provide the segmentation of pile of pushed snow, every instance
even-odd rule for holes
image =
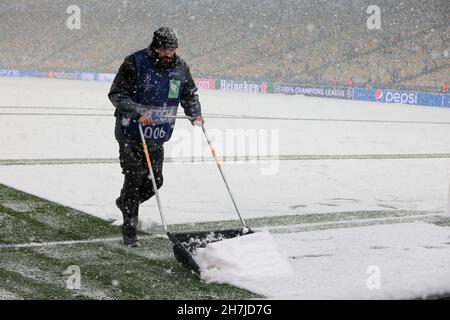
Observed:
[[[285,255],[280,252],[272,236],[267,229],[264,231],[215,242],[209,244],[204,248],[198,248],[195,255],[193,257],[199,266],[201,271],[201,278],[207,282],[212,283],[210,282],[237,284],[242,281],[249,281],[283,277],[289,277],[293,275],[293,270],[289,264]]]

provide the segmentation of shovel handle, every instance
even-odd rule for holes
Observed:
[[[226,178],[221,165],[217,157],[215,149],[207,133],[206,129],[204,125],[202,125],[202,129],[205,137],[207,141],[214,159],[218,168],[220,172],[229,194],[234,206],[241,223],[243,227],[246,227],[245,221],[242,217],[238,208],[236,202],[229,186]]]
[[[139,130],[142,142],[144,152],[149,171],[149,178],[152,182],[152,184],[156,198],[159,211],[164,229],[167,234],[168,230],[165,220],[162,207],[160,200],[158,191],[155,178],[154,175],[149,153],[145,138],[141,124],[139,124]]]

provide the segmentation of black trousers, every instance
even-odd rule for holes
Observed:
[[[149,178],[149,171],[142,145],[143,144],[130,141],[119,141],[119,147],[120,163],[122,168],[122,172],[124,176],[124,183],[118,201],[120,205],[124,221],[123,227],[124,235],[132,237],[136,234],[136,230],[138,221],[139,205],[152,197],[155,193],[153,187],[152,182]],[[157,188],[159,189],[163,183],[163,176],[162,172],[164,157],[164,149],[163,145],[152,145],[148,147]]]

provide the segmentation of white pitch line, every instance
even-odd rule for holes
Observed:
[[[285,230],[303,228],[322,226],[326,227],[327,226],[339,225],[346,224],[364,224],[368,223],[377,222],[405,220],[414,220],[418,219],[434,217],[439,216],[445,217],[446,215],[442,213],[434,213],[436,214],[413,215],[409,216],[395,217],[390,217],[367,219],[363,219],[345,220],[325,222],[311,223],[288,225],[277,226],[269,227],[269,230]],[[261,227],[252,229],[259,230],[264,229]]]
[[[414,220],[424,218],[436,217],[439,216],[446,217],[446,215],[442,213],[437,213],[433,214],[415,215],[410,216],[363,219],[347,220],[313,223],[309,223],[289,225],[277,226],[269,227],[269,230],[277,231],[278,230],[286,230],[300,228],[304,228],[322,226],[327,226],[347,224],[361,224],[402,220]],[[122,237],[115,237],[113,238],[102,238],[83,240],[60,241],[36,243],[12,244],[0,244],[0,249],[46,247],[51,246],[85,244],[93,243],[114,242],[121,241]],[[166,238],[165,234],[156,234],[154,235],[141,236],[140,239],[144,240],[154,238]],[[255,230],[261,230],[265,227],[258,227],[251,229]],[[291,231],[295,233],[295,230]]]
[[[438,153],[434,154],[365,154],[343,155],[265,155],[253,156],[249,155],[245,156],[223,156],[217,158],[222,162],[279,161],[285,161],[334,160],[379,160],[402,159],[446,159],[450,158],[450,153]],[[85,164],[119,163],[118,158],[79,158],[65,159],[0,159],[0,166],[25,165],[60,165]],[[166,157],[164,161],[170,163],[213,163],[215,159],[209,158],[177,157]]]
[[[31,242],[33,243],[13,244],[0,244],[0,249],[17,248],[25,248],[46,247],[51,246],[66,245],[85,244],[96,243],[113,242],[122,241],[122,237],[116,237],[112,238],[101,238],[85,240],[75,240],[63,241],[43,242],[39,243]],[[144,240],[149,239],[153,238],[162,237],[162,235],[148,235],[146,236],[141,236],[138,238]]]

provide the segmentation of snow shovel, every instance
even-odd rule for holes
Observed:
[[[139,129],[146,159],[149,171],[149,178],[152,182],[164,230],[173,245],[173,250],[176,260],[199,276],[201,271],[199,266],[194,259],[193,256],[198,248],[203,248],[209,243],[220,241],[244,235],[254,233],[251,229],[247,227],[240,213],[230,189],[220,163],[217,158],[215,151],[205,129],[204,125],[202,125],[202,130],[209,145],[213,156],[225,184],[241,223],[242,227],[235,229],[217,230],[211,231],[175,232],[170,232],[166,224],[158,192],[150,158],[142,127],[139,123]],[[191,117],[175,116],[171,116],[178,118],[192,119]]]

